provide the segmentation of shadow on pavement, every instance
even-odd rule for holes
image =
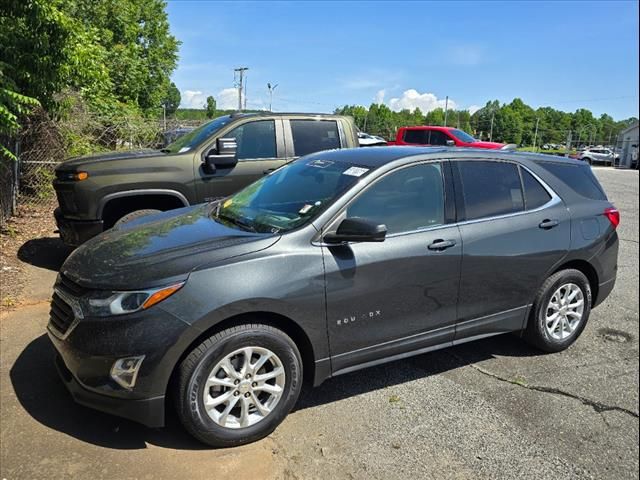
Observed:
[[[34,266],[51,270],[58,272],[63,263],[73,250],[72,248],[66,246],[59,238],[51,237],[46,237],[28,240],[19,248],[17,256],[23,262],[28,263]]]
[[[147,443],[168,448],[194,450],[211,448],[194,440],[183,430],[171,408],[167,416],[167,428],[153,429],[81,406],[75,403],[59,378],[53,363],[53,350],[45,334],[31,342],[20,354],[10,371],[10,378],[19,402],[34,419],[46,426],[88,443],[115,449],[145,449]],[[430,353],[332,378],[316,389],[305,389],[297,405],[296,410],[311,408],[324,404],[445,372],[499,355],[517,357],[539,355],[539,352],[530,348],[515,336],[504,335],[485,340]]]

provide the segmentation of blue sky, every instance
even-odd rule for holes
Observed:
[[[457,108],[477,108],[491,99],[509,102],[516,96],[535,107],[548,105],[568,112],[584,106],[597,114],[610,113],[616,120],[638,115],[639,72],[638,55],[638,1],[575,2],[364,2],[216,2],[173,0],[167,3],[172,33],[182,42],[179,64],[172,78],[182,93],[182,106],[202,106],[207,95],[214,95],[220,108],[233,108],[237,103],[233,82],[233,67],[248,66],[247,89],[248,108],[268,107],[267,81],[277,85],[272,108],[277,111],[332,111],[336,106],[382,101],[394,109],[419,107],[424,111],[443,104],[446,95]]]

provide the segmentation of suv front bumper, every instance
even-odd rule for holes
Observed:
[[[86,241],[104,231],[103,220],[83,221],[65,218],[59,208],[55,208],[54,213],[55,221],[62,240],[67,246],[77,247]]]

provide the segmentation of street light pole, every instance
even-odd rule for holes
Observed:
[[[267,83],[267,85],[269,93],[269,111],[272,111],[272,98],[274,90],[277,88],[278,84],[272,85],[269,83]]]
[[[533,145],[533,150],[535,153],[536,149],[536,145],[538,130],[539,120],[539,116],[536,120],[536,124],[534,136]]]
[[[445,106],[444,123],[445,128],[447,125],[448,106],[448,96],[446,96],[445,102]]]
[[[492,113],[491,121],[490,132],[489,140],[491,143],[492,139],[492,136],[494,120],[495,113]]]

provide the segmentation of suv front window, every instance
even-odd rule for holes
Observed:
[[[329,160],[317,160],[312,158],[291,163],[264,177],[219,204],[213,217],[223,223],[235,226],[241,229],[264,233],[274,233],[287,231],[301,226],[307,223],[329,205],[341,194],[370,172],[370,168],[358,166],[344,162],[336,162]]]
[[[170,153],[182,153],[191,150],[200,144],[205,141],[221,128],[230,122],[231,118],[229,115],[216,118],[210,122],[206,123],[194,130],[179,138],[174,142],[162,149],[163,152]]]

